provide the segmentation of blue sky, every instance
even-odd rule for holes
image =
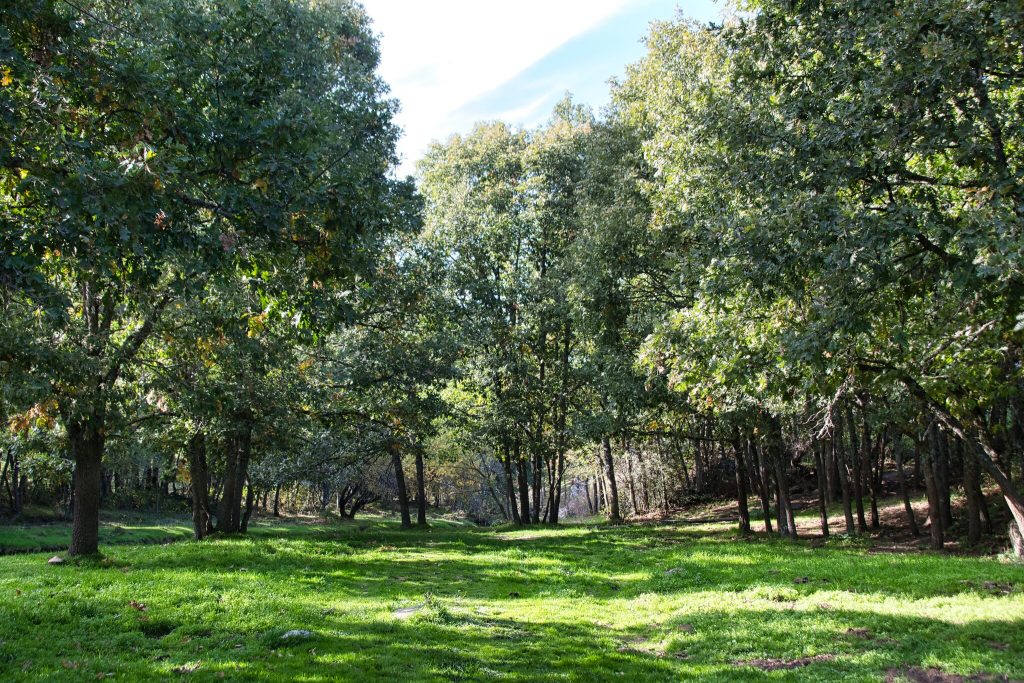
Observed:
[[[546,120],[553,105],[567,92],[597,109],[608,102],[608,79],[622,75],[626,65],[643,57],[643,38],[651,21],[673,18],[677,12],[704,22],[719,19],[722,5],[710,0],[395,0],[362,0],[381,40],[381,73],[403,105],[398,121],[404,132],[398,150],[403,159],[399,174],[410,173],[431,142],[469,131],[476,121],[499,119],[529,128]]]

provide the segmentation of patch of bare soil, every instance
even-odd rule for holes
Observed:
[[[732,663],[736,666],[750,666],[765,671],[785,670],[792,669],[801,668],[816,662],[835,660],[836,656],[831,654],[823,654],[810,657],[806,657],[793,660],[771,659],[758,659],[746,661],[737,661]]]
[[[1004,675],[1000,676],[989,674],[974,674],[967,676],[947,673],[935,668],[910,667],[902,669],[890,669],[885,679],[887,683],[897,683],[903,681],[908,681],[915,683],[1024,683],[1017,679],[1011,679]]]
[[[846,631],[846,635],[857,638],[878,643],[880,644],[893,645],[897,644],[896,640],[889,638],[879,638],[869,630],[864,628],[851,628]]]

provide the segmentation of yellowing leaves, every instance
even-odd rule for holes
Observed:
[[[24,435],[33,427],[40,429],[52,429],[55,424],[55,418],[57,411],[57,404],[55,400],[50,400],[36,405],[26,412],[11,417],[8,425],[10,432]]]
[[[248,322],[248,330],[247,335],[250,339],[262,334],[266,327],[266,315],[264,314],[249,317]]]
[[[13,84],[13,80],[11,68],[6,66],[0,69],[0,86],[7,87]]]
[[[269,186],[267,179],[261,177],[254,181],[252,185],[253,188],[258,190],[265,195]]]

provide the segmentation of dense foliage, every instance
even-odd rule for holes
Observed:
[[[719,26],[676,21],[653,25],[646,55],[614,88],[613,103],[600,116],[566,98],[535,131],[490,122],[434,145],[419,166],[418,186],[394,179],[394,107],[376,73],[378,50],[366,15],[351,2],[154,0],[135,3],[4,2],[0,30],[0,417],[6,425],[0,493],[16,515],[35,502],[73,513],[72,554],[96,552],[99,505],[189,507],[197,534],[244,532],[255,509],[319,510],[352,516],[369,504],[398,508],[404,525],[426,524],[428,505],[485,522],[556,523],[565,515],[606,513],[612,521],[673,510],[706,496],[734,497],[741,532],[758,516],[766,531],[796,538],[799,506],[817,504],[825,537],[834,500],[850,535],[880,528],[879,500],[898,493],[910,532],[921,533],[911,499],[924,488],[932,545],[1007,533],[1017,555],[1024,555],[1023,235],[1024,15],[1011,0],[895,0],[849,3],[750,0]]]

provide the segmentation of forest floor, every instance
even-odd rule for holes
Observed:
[[[191,519],[178,515],[115,511],[105,512],[101,515],[100,544],[107,545],[160,543],[192,538]],[[0,555],[37,551],[57,551],[66,549],[71,539],[71,522],[56,516],[49,509],[36,512],[31,511],[17,520],[3,520],[0,524]]]
[[[569,524],[560,528],[484,529],[437,519],[429,530],[400,531],[392,521],[371,517],[351,523],[291,524],[257,522],[248,537],[157,545],[106,545],[104,559],[47,564],[50,553],[0,556],[0,680],[115,680],[400,681],[622,681],[735,680],[976,681],[1024,680],[1024,568],[993,558],[922,552],[875,552],[862,538],[788,542],[766,537],[738,538],[732,523],[653,522],[641,525]]]

